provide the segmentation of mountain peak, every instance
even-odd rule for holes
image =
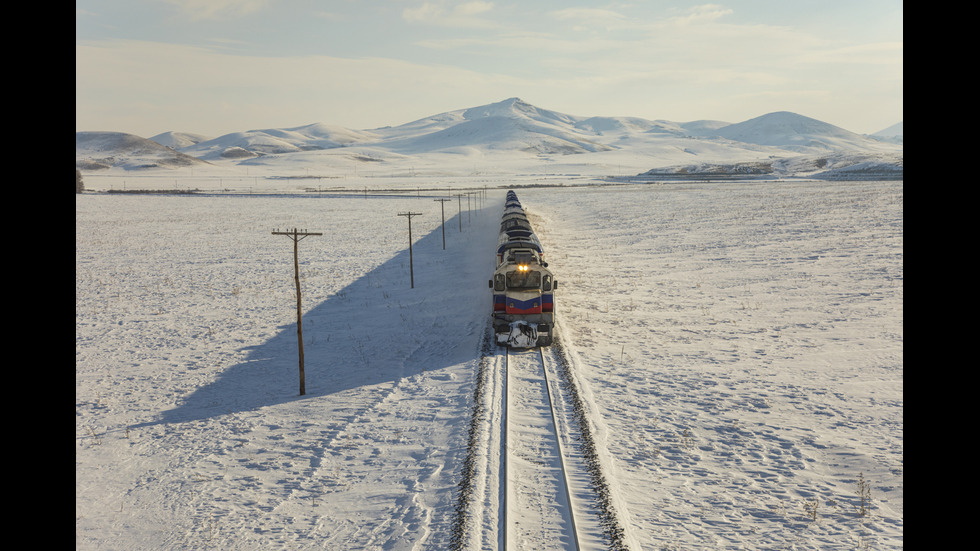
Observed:
[[[463,118],[467,120],[473,120],[481,118],[498,116],[512,118],[523,116],[536,111],[535,107],[516,97],[512,97],[502,101],[494,103],[463,110]]]

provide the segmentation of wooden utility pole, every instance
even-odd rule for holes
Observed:
[[[459,229],[460,233],[462,231],[461,216],[461,198],[464,194],[457,194],[458,199],[459,217]]]
[[[410,264],[410,274],[411,288],[414,288],[414,277],[413,262],[412,243],[411,224],[411,220],[412,216],[417,216],[423,213],[415,213],[409,212],[407,213],[399,213],[398,216],[406,216],[408,220],[409,240]]]
[[[443,251],[446,247],[445,232],[445,221],[444,206],[445,202],[450,201],[450,199],[435,199],[434,201],[440,202],[442,211],[442,239]]]
[[[302,328],[302,308],[301,293],[298,263],[298,242],[308,236],[319,236],[323,233],[314,233],[305,231],[301,232],[294,228],[292,231],[280,231],[276,230],[271,233],[274,235],[285,235],[291,238],[294,244],[294,266],[297,303],[297,330],[300,385],[300,396],[305,395],[305,373]]]

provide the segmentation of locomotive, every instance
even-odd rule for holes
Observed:
[[[515,192],[511,190],[507,194],[500,228],[496,253],[496,268],[489,283],[493,296],[493,327],[497,344],[518,348],[529,348],[551,345],[553,340],[555,315],[554,304],[554,292],[558,285],[544,258],[544,251]]]

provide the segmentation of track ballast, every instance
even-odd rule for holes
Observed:
[[[503,347],[486,347],[481,361],[480,380],[471,428],[470,449],[457,515],[456,549],[541,550],[625,549],[599,466],[588,428],[583,429],[582,406],[574,385],[567,379],[567,364],[559,347],[511,350]]]

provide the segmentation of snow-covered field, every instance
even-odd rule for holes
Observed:
[[[560,283],[557,309],[578,382],[587,399],[621,520],[634,549],[899,549],[903,547],[903,188],[901,182],[739,182],[524,189],[515,181],[444,181],[441,186],[488,186],[487,202],[446,202],[446,250],[443,246],[439,198],[405,182],[403,197],[330,194],[199,196],[84,194],[76,197],[76,549],[447,549],[450,544],[482,334],[489,309],[488,277],[504,193],[511,182],[534,222]],[[271,231],[296,227],[324,233],[299,242],[307,394],[299,395],[292,241]],[[412,218],[414,289],[410,285],[406,212],[424,213]],[[870,507],[860,515],[860,480],[870,491]]]

